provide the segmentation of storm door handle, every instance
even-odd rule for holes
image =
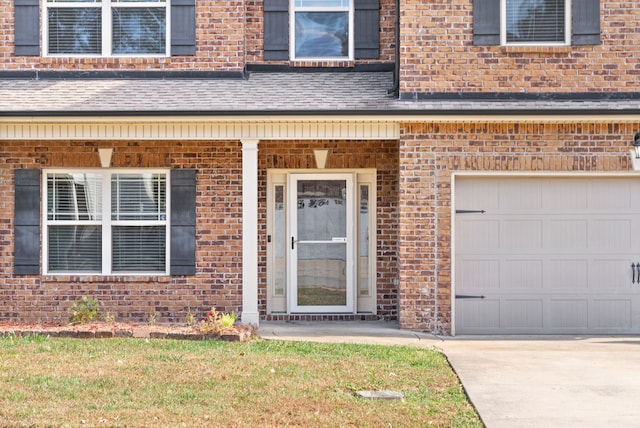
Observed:
[[[637,265],[634,263],[631,264],[632,272],[632,284],[635,284],[636,282],[636,269]],[[639,283],[640,281],[640,276],[638,279]],[[639,262],[638,267],[640,267],[640,263]]]

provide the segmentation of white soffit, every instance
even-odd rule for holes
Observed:
[[[154,117],[142,118],[86,117],[8,117],[0,118],[0,140],[157,140],[161,139],[200,140],[276,139],[281,140],[328,139],[400,139],[399,123],[379,120],[357,120],[346,118],[330,120],[296,119],[286,120],[259,118],[244,118],[240,120],[222,120],[218,118],[195,117],[187,118]]]

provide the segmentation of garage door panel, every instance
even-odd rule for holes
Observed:
[[[595,259],[590,262],[589,271],[589,288],[596,290],[618,291],[627,292],[632,292],[632,283],[629,279],[632,277],[631,266],[631,261],[628,259]]]
[[[455,299],[455,332],[463,334],[640,334],[640,277],[633,285],[631,264],[640,262],[640,177],[503,177],[456,179],[455,209],[486,210],[487,213],[455,214],[455,295],[484,296],[484,299]],[[458,194],[464,194],[470,203],[459,206]],[[493,204],[490,209],[482,205],[483,201]]]
[[[544,278],[544,289],[550,291],[561,291],[587,289],[589,284],[588,277],[589,264],[587,259],[554,258],[546,260],[544,269],[545,273]]]
[[[592,302],[589,321],[589,328],[596,330],[629,330],[632,326],[632,314],[631,309],[632,307],[631,300],[625,299],[614,300],[608,299],[598,299]]]
[[[494,210],[498,208],[500,204],[500,197],[498,189],[498,184],[495,180],[479,178],[468,182],[464,187],[456,190],[457,209],[465,209],[470,210],[477,209],[474,207],[482,206],[486,210]]]
[[[509,260],[505,260],[503,264],[504,268],[502,274],[502,282],[506,288],[517,290],[541,289],[543,284],[543,261],[540,259],[534,259],[522,260],[513,259]]]
[[[530,298],[526,299],[505,299],[502,305],[504,308],[503,312],[504,318],[502,321],[502,326],[518,329],[531,330],[541,329],[543,325],[543,304],[540,298]]]
[[[590,222],[588,235],[589,239],[589,248],[604,250],[609,250],[628,251],[631,249],[632,223],[631,219],[617,219],[603,220],[594,220]]]
[[[551,183],[554,187],[554,192],[543,192],[542,197],[542,202],[543,212],[557,212],[558,210],[573,211],[583,210],[587,208],[588,204],[588,187],[586,182],[575,180],[565,180]],[[544,180],[548,183],[550,181]]]
[[[458,299],[457,304],[460,316],[458,321],[460,326],[464,331],[481,333],[487,331],[498,331],[500,327],[500,301],[496,299]]]
[[[456,277],[459,278],[460,283],[464,284],[464,288],[468,290],[489,289],[496,289],[500,287],[500,264],[498,260],[492,259],[475,259],[461,258],[460,263],[457,264]]]
[[[548,310],[546,314],[546,319],[548,319],[548,327],[553,330],[557,331],[584,330],[588,328],[588,301],[585,299],[553,299],[549,301]]]
[[[544,247],[548,250],[567,250],[584,249],[588,248],[588,221],[581,219],[553,219],[545,222],[544,237]]]
[[[631,205],[630,189],[628,181],[609,179],[602,179],[600,180],[593,180],[589,181],[589,208],[601,210],[618,210],[629,209]]]
[[[461,237],[458,243],[460,251],[470,250],[479,250],[496,249],[500,247],[500,232],[500,223],[496,220],[463,220],[456,226],[461,232]]]
[[[504,210],[519,211],[529,212],[535,209],[540,209],[542,206],[541,185],[539,182],[531,181],[523,182],[505,181],[499,183],[500,199],[500,208]]]
[[[542,220],[507,220],[502,222],[502,235],[503,239],[502,248],[509,249],[538,249],[542,248]]]

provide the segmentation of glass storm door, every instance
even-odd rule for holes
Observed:
[[[353,176],[349,174],[291,174],[289,183],[290,255],[290,302],[289,307],[291,312],[322,313],[345,313],[354,311],[353,248]]]

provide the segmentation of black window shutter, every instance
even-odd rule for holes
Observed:
[[[572,8],[573,21],[572,26],[573,30],[572,45],[593,45],[600,44],[600,4],[599,0],[574,0]]]
[[[20,275],[39,274],[40,268],[40,171],[36,169],[20,169],[15,171],[15,206],[14,230],[15,238],[14,273]]]
[[[500,0],[473,0],[473,45],[500,45]]]
[[[171,236],[170,275],[195,275],[195,236],[196,214],[196,169],[178,169],[171,172],[171,203],[170,222]]]
[[[40,36],[39,10],[39,0],[15,0],[15,14],[14,18],[15,38],[15,56],[38,56],[40,53],[39,34]]]
[[[264,0],[264,60],[285,60],[289,59],[289,17],[288,12],[289,0]]]
[[[182,55],[195,55],[196,51],[196,23],[195,0],[171,0],[171,56]]]
[[[372,58],[379,58],[379,0],[355,0],[354,14],[355,50],[355,59]]]

